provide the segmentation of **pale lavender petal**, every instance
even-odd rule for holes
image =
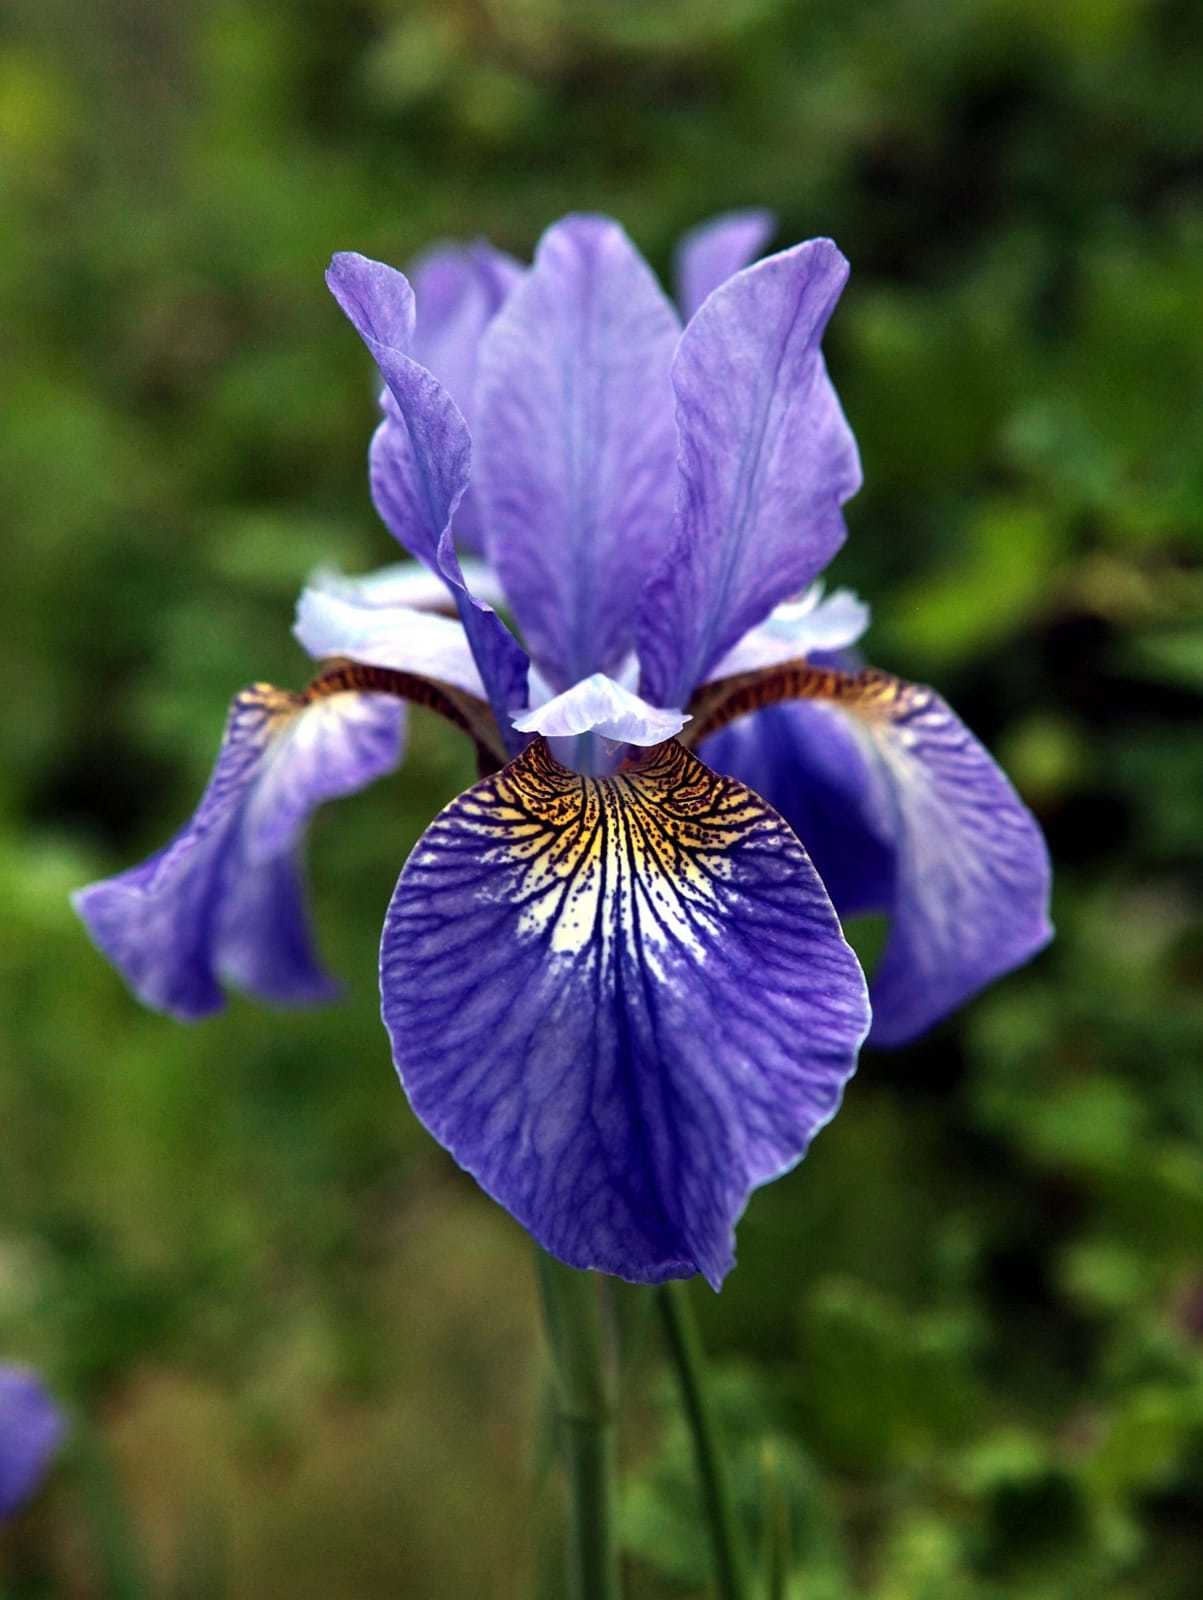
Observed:
[[[251,863],[276,859],[292,849],[311,813],[321,804],[359,791],[400,764],[404,708],[390,695],[343,691],[313,700],[287,719],[281,718],[277,729],[266,743],[246,798],[240,828],[246,860]]]
[[[518,261],[481,240],[472,246],[448,245],[433,247],[414,263],[410,277],[418,311],[410,353],[444,385],[471,426],[479,347],[483,332],[525,270]]]
[[[406,561],[389,565],[359,576],[351,576],[329,567],[318,568],[310,578],[308,587],[354,603],[360,608],[401,606],[429,611],[443,610],[452,604],[445,580],[421,563]],[[504,595],[496,575],[483,561],[469,557],[461,563],[461,574],[474,596],[494,606],[504,604]]]
[[[390,359],[405,358],[410,350],[415,332],[416,308],[413,290],[403,274],[388,266],[352,252],[335,254],[326,275],[326,283],[344,313],[368,346],[387,381],[385,366]]]
[[[231,871],[224,886],[216,937],[212,949],[213,968],[224,984],[277,1005],[310,1005],[336,1000],[340,991],[338,983],[327,974],[315,953],[306,905],[298,851],[292,849],[278,856],[254,859],[248,854],[239,857],[241,867]]]
[[[504,738],[514,741],[508,715],[525,705],[528,660],[493,609],[468,592],[454,547],[450,524],[469,479],[471,445],[465,420],[443,387],[397,343],[397,332],[408,324],[402,308],[413,296],[403,275],[350,252],[334,256],[326,280],[375,359],[389,391],[393,409],[376,430],[370,452],[369,469],[374,502],[385,523],[401,544],[444,579],[454,600]]]
[[[568,737],[591,733],[616,742],[648,747],[676,736],[691,718],[680,709],[666,710],[652,706],[621,684],[601,673],[597,673],[514,719],[514,726],[521,732],[542,734],[548,737]]]
[[[860,640],[870,624],[870,609],[850,590],[841,588],[824,597],[821,579],[799,600],[778,604],[765,621],[745,634],[708,674],[708,680],[742,674],[821,652],[843,651]]]
[[[892,814],[892,839],[896,860],[891,933],[873,982],[874,1043],[897,1044],[912,1038],[1002,974],[1027,961],[1053,937],[1049,911],[1051,873],[1048,852],[1040,828],[995,761],[939,696],[927,688],[904,685],[890,717],[859,722],[862,741],[874,758],[880,812]]]
[[[674,258],[674,278],[677,302],[686,320],[691,318],[711,292],[756,258],[776,229],[776,217],[768,210],[751,208],[720,214],[688,231],[679,241]]]
[[[706,759],[755,787],[797,829],[841,913],[883,909],[890,917],[889,939],[871,985],[874,1044],[897,1045],[916,1036],[993,980],[1032,957],[1053,935],[1049,919],[1050,865],[1041,829],[987,751],[934,691],[879,674],[868,676],[866,695],[847,694],[838,700],[774,707],[733,724],[703,744]]]
[[[36,1375],[26,1369],[9,1365],[0,1365],[0,1523],[12,1516],[34,1495],[65,1435],[65,1424],[61,1413]]]
[[[646,591],[638,622],[643,695],[659,704],[682,704],[728,650],[779,602],[809,585],[838,549],[846,533],[840,507],[861,483],[856,447],[823,363],[819,342],[847,277],[847,264],[830,240],[814,240],[747,268],[713,293],[685,329],[673,369],[680,443],[681,486],[673,547]]]
[[[863,977],[810,862],[787,826],[749,790],[713,774],[673,741],[611,779],[583,779],[557,764],[540,739],[500,773],[474,786],[444,811],[420,841],[400,879],[386,922],[381,955],[383,1010],[402,1081],[419,1118],[481,1184],[559,1259],[645,1283],[701,1272],[717,1288],[733,1260],[733,1227],[753,1189],[790,1168],[837,1109],[869,1019]]]
[[[477,481],[491,559],[496,566],[532,654],[551,683],[562,689],[597,671],[613,672],[632,647],[635,609],[645,576],[668,542],[672,516],[675,442],[668,374],[680,322],[650,271],[619,226],[605,218],[576,216],[557,223],[542,238],[534,263],[490,326],[482,346],[478,384]]]
[[[528,269],[526,264],[506,251],[500,249],[481,236],[473,241],[467,248],[487,290],[494,312],[500,307]]]
[[[431,678],[459,687],[481,699],[487,697],[465,630],[457,620],[407,606],[364,604],[322,587],[307,587],[299,598],[293,632],[302,646],[316,661],[339,657]]]
[[[412,283],[418,311],[411,354],[439,380],[461,411],[471,432],[475,426],[475,391],[480,341],[489,323],[524,270],[517,261],[482,240],[468,247],[449,245],[437,247],[423,255],[412,267]],[[474,489],[469,484],[454,514],[455,539],[461,548],[478,551],[483,543]]]
[[[72,902],[95,942],[145,1004],[187,1020],[222,1008],[222,976],[264,998],[284,1004],[329,999],[336,989],[314,955],[294,859],[302,828],[312,810],[325,799],[353,792],[396,766],[400,756],[403,708],[391,697],[345,692],[305,704],[300,698],[260,684],[236,697],[212,777],[193,817],[167,847],[135,868],[77,891]]]
[[[448,525],[440,540],[438,550],[439,566],[451,586],[461,622],[465,630],[505,748],[511,754],[516,752],[521,742],[508,719],[527,705],[530,659],[493,608],[468,590]]]

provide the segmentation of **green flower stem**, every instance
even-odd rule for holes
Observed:
[[[561,1265],[541,1250],[537,1254],[537,1272],[545,1328],[554,1371],[560,1441],[568,1485],[569,1507],[568,1563],[572,1600],[618,1600],[620,1588],[613,1520],[614,1437],[615,1427],[614,1380],[606,1354],[596,1277]]]
[[[686,1285],[671,1281],[658,1288],[657,1298],[691,1436],[697,1473],[701,1487],[714,1558],[716,1589],[719,1600],[747,1600],[746,1569],[730,1486],[719,1444],[717,1429],[706,1388],[701,1342]]]

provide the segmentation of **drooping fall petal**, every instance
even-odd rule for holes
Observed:
[[[609,779],[584,778],[558,764],[541,738],[509,766],[460,795],[432,824],[403,871],[386,920],[381,956],[383,1010],[400,1076],[417,1114],[457,1160],[551,1252],[567,1262],[648,1283],[701,1271],[716,1288],[733,1261],[733,1226],[753,1189],[792,1166],[837,1108],[869,1020],[863,977],[813,868],[793,833],[755,794],[711,772],[672,740]]]
[[[72,901],[93,939],[145,1004],[187,1020],[210,1014],[223,1006],[222,980],[278,1003],[306,1003],[331,998],[337,988],[317,962],[308,926],[296,856],[301,832],[313,809],[323,801],[354,792],[395,767],[400,759],[404,712],[397,700],[377,694],[337,693],[312,701],[258,684],[235,697],[213,774],[195,813],[171,843],[138,866],[77,891]]]
[[[833,891],[849,909],[885,908],[891,919],[889,939],[872,983],[873,1043],[899,1044],[917,1035],[993,980],[1032,957],[1053,935],[1049,918],[1050,862],[1039,826],[993,758],[936,692],[872,669],[849,673],[801,662],[709,685],[694,699],[696,737],[710,755],[750,782],[760,782],[805,837],[816,817],[815,857],[834,866]],[[762,709],[793,699],[804,701],[801,718],[768,726],[777,751],[762,748],[755,727]],[[741,715],[750,719],[744,750],[718,732]]]

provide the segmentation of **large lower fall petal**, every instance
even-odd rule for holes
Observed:
[[[790,1168],[837,1109],[869,1020],[863,976],[810,861],[792,831],[752,791],[712,772],[675,742],[660,745],[610,778],[586,779],[555,762],[541,738],[505,769],[462,794],[435,820],[403,871],[386,920],[381,959],[383,1010],[400,1076],[417,1114],[460,1163],[551,1252],[568,1263],[647,1283],[701,1272],[716,1288],[733,1262],[733,1227],[752,1189]]]

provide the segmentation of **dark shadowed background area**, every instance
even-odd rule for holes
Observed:
[[[75,1415],[74,1441],[39,1501],[0,1538],[0,1592],[9,1600],[61,1597],[520,1598],[548,1549],[554,1490],[533,1519],[540,1358],[526,1237],[458,1172],[406,1109],[378,1019],[374,958],[384,909],[404,856],[434,811],[471,776],[466,750],[418,714],[404,772],[318,818],[311,872],[322,945],[348,987],[340,1008],[286,1017],[235,999],[222,1018],[187,1029],[139,1010],[72,920],[68,890],[145,855],[185,818],[204,783],[231,691],[257,677],[299,687],[307,665],[288,632],[297,586],[320,561],[362,571],[397,554],[369,503],[364,462],[374,405],[366,358],[321,283],[329,252],[350,246],[400,264],[433,238],[481,233],[526,256],[546,221],[568,208],[612,211],[662,269],[680,229],[732,204],[775,207],[782,243],[829,232],[854,265],[828,340],[829,363],[862,447],[866,478],[833,574],[872,602],[875,662],[937,685],[1001,758],[1046,827],[1057,865],[1055,946],[911,1050],[866,1054],[843,1111],[799,1170],[752,1201],[722,1297],[697,1290],[749,1519],[783,1500],[805,1600],[1189,1600],[1203,1587],[1203,576],[1203,33],[1195,0],[582,0],[303,0],[164,5],[147,0],[9,0],[0,23],[0,506],[6,543],[0,765],[0,1355],[38,1364]],[[649,1326],[631,1364],[623,1435],[628,1586],[635,1600],[704,1595],[705,1549]]]

